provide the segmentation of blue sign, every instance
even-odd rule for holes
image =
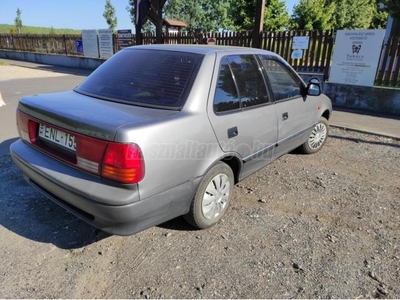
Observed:
[[[82,40],[76,40],[75,42],[76,48],[76,52],[82,54],[83,54],[83,44]]]

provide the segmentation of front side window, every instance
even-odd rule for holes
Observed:
[[[220,64],[217,86],[214,101],[214,111],[217,113],[237,110],[241,108],[246,108],[267,103],[268,101],[268,96],[265,83],[254,55],[231,55],[222,58]]]
[[[184,104],[186,99],[203,58],[203,55],[183,52],[145,49],[126,49],[117,53],[93,73],[80,85],[74,91],[90,96],[108,100],[133,104],[142,106],[172,109],[180,109]]]
[[[290,70],[279,61],[264,56],[260,56],[261,60],[271,86],[275,101],[301,96],[302,95],[301,82]]]

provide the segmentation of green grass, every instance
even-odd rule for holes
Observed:
[[[8,64],[6,63],[5,62],[0,60],[0,66],[3,66]]]
[[[23,34],[81,34],[81,30],[67,29],[58,29],[50,27],[43,27],[27,26],[23,26],[21,32]],[[7,34],[14,33],[14,35],[17,31],[14,25],[2,24],[0,24],[0,34]]]

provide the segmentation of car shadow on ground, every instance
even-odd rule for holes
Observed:
[[[328,136],[331,138],[344,140],[351,141],[357,143],[365,143],[369,144],[387,146],[396,148],[400,148],[400,144],[390,143],[392,142],[376,141],[371,141],[359,138],[345,137],[337,135],[331,134]],[[390,140],[389,137],[388,140]]]
[[[10,153],[9,151],[10,145],[19,139],[18,137],[14,137],[16,138],[9,139],[4,141],[0,143],[0,157],[4,155],[8,155]]]
[[[181,216],[166,222],[159,225],[157,226],[164,229],[179,231],[195,231],[200,230],[187,223],[183,217],[184,216]]]
[[[111,235],[96,229],[65,210],[33,189],[23,178],[22,173],[13,162],[10,154],[0,156],[0,232],[4,230],[8,230],[20,236],[37,242],[54,244],[56,247],[64,249],[74,249],[83,247],[101,240]],[[15,138],[1,143],[1,147],[11,144]]]

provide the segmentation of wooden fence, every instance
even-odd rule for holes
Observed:
[[[293,66],[296,71],[301,72],[317,73],[324,74],[324,79],[328,78],[330,65],[334,43],[335,32],[333,30],[327,31],[298,31],[266,32],[261,34],[261,48],[278,53]],[[81,56],[83,54],[77,52],[76,45],[76,40],[82,40],[81,35],[18,35],[0,34],[0,49],[71,55],[77,55]],[[375,85],[400,87],[400,37],[391,37],[383,47],[378,70],[376,76]],[[223,33],[214,33],[212,36],[203,34],[164,34],[163,41],[166,44],[206,44],[208,38],[213,37],[217,45],[223,45],[247,47],[252,47],[252,32],[225,32]],[[304,50],[302,59],[292,59],[293,36],[307,36],[309,39],[308,49]],[[154,34],[143,34],[143,44],[156,44],[156,38]],[[114,51],[117,52],[117,39],[115,34],[113,38]],[[132,45],[136,44],[134,34],[132,37]]]
[[[333,45],[333,31],[286,31],[284,32],[267,32],[262,34],[261,39],[261,44],[263,49],[274,51],[286,59],[297,71],[325,73],[327,76]],[[76,51],[75,41],[81,39],[81,35],[28,35],[0,35],[0,48],[13,50],[72,55],[83,55]],[[217,45],[224,45],[248,47],[252,47],[252,32],[227,32],[225,33],[215,33],[211,36],[202,34],[165,34],[163,38],[164,44],[203,44],[207,43],[207,38],[211,37],[215,38]],[[292,47],[292,36],[308,36],[310,40],[309,49],[304,52],[303,59],[291,59]],[[143,34],[143,44],[156,44],[156,38],[154,34]],[[117,52],[117,39],[114,35],[114,51]],[[133,46],[135,41],[135,37],[133,34],[132,39]]]
[[[400,37],[390,37],[384,45],[382,50],[381,55],[380,61],[376,77],[375,84],[376,85],[396,87],[400,87]]]
[[[266,32],[261,35],[261,44],[263,49],[272,51],[278,53],[294,67],[297,71],[315,73],[323,73],[325,78],[327,78],[331,59],[334,42],[334,31],[317,31],[294,31],[272,32]],[[252,47],[252,32],[227,32],[223,33],[215,33],[211,36],[202,34],[180,35],[182,34],[170,34],[163,37],[164,43],[169,44],[203,44],[207,43],[207,38],[211,37],[215,39],[217,45]],[[309,45],[308,49],[304,51],[302,59],[292,59],[292,41],[294,36],[305,36],[309,37]],[[155,35],[149,34],[143,34],[143,44],[150,44],[155,43]]]
[[[13,35],[5,34],[0,34],[0,49],[4,49],[21,51],[25,51],[41,53],[48,53],[70,55],[83,55],[76,51],[76,47],[75,40],[81,39],[81,35],[60,35],[44,34],[46,35],[26,34]]]

